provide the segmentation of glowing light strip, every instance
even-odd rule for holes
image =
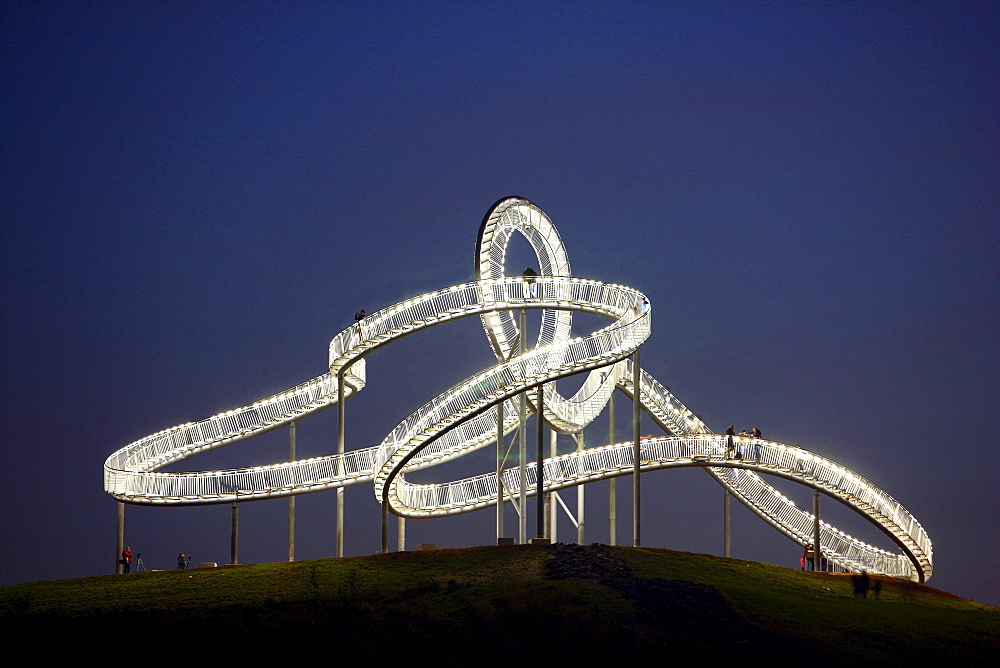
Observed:
[[[569,260],[554,224],[533,204],[521,198],[507,198],[495,204],[484,219],[477,244],[476,281],[420,295],[380,311],[338,334],[330,343],[330,372],[255,403],[149,435],[113,453],[105,463],[105,489],[114,497],[130,503],[182,505],[264,499],[330,489],[374,480],[376,496],[387,499],[396,514],[418,517],[468,512],[497,503],[495,473],[450,483],[416,486],[406,482],[402,472],[435,465],[495,441],[496,418],[488,406],[540,382],[591,370],[578,392],[566,399],[546,384],[543,418],[553,428],[566,433],[580,431],[600,413],[615,386],[632,394],[631,360],[623,359],[649,336],[648,300],[632,288],[571,277]],[[643,440],[644,451],[661,455],[640,463],[644,469],[702,466],[770,525],[801,543],[812,542],[812,517],[764,481],[758,473],[777,475],[820,489],[868,518],[904,550],[903,556],[870,546],[823,522],[822,543],[829,560],[845,567],[926,581],[932,573],[932,545],[923,528],[899,503],[873,484],[836,463],[796,447],[762,441],[760,462],[723,462],[724,437],[717,436],[661,384],[643,371],[640,380],[642,406],[673,437]],[[500,363],[443,393],[401,423],[378,447],[267,466],[203,472],[161,473],[155,470],[200,452],[247,439],[332,406],[337,398],[337,374],[344,373],[347,399],[366,384],[364,355],[402,336],[455,319],[478,314]],[[546,489],[558,489],[621,475],[632,468],[630,444],[597,447],[544,461]],[[541,274],[531,282],[503,275],[507,244],[515,232],[525,235],[536,254]],[[509,359],[523,336],[511,311],[523,308],[543,309],[539,337],[532,353]],[[569,339],[573,311],[605,315],[616,322],[589,335]],[[517,417],[507,404],[503,424],[505,434],[517,427]],[[507,490],[518,488],[518,476],[504,473]]]

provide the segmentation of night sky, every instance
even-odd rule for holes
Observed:
[[[1000,3],[834,3],[495,3],[3,2],[0,19],[0,221],[3,303],[1,584],[102,574],[114,571],[116,504],[102,488],[102,463],[111,452],[148,433],[252,402],[325,372],[328,342],[363,308],[371,312],[417,294],[472,279],[477,228],[490,205],[506,195],[524,195],[550,216],[568,247],[575,276],[635,286],[653,303],[653,334],[642,350],[642,365],[717,431],[759,427],[766,438],[803,446],[865,475],[909,508],[934,541],[934,587],[998,605],[997,546],[1000,195]],[[375,445],[413,409],[494,360],[477,318],[410,337],[368,358],[368,387],[347,405],[347,449]],[[689,468],[643,476],[643,545],[722,554],[722,491],[705,472]],[[182,550],[198,561],[228,562],[230,508],[126,508],[126,540],[150,568],[170,568]],[[284,560],[286,499],[241,505],[241,563]],[[459,547],[495,542],[493,509],[454,518],[409,521],[407,542]],[[800,549],[742,507],[734,508],[733,556],[797,567]],[[334,492],[298,496],[297,559],[334,555]],[[175,464],[170,470],[227,468],[285,461],[288,435],[284,430]],[[359,556],[379,549],[378,508],[370,484],[347,489],[346,553]],[[328,455],[336,450],[335,409],[298,424],[299,456]],[[607,542],[607,482],[587,486],[586,542]],[[824,517],[871,543],[895,549],[873,526],[827,498]],[[489,449],[416,477],[442,481],[489,471],[495,456]],[[619,484],[619,543],[631,542],[629,479]],[[805,507],[811,491],[780,480],[775,485]],[[618,395],[620,440],[628,438],[628,407]],[[590,444],[608,439],[603,417],[586,434]],[[577,319],[581,334],[602,324],[594,318]],[[564,519],[558,539],[574,536]]]

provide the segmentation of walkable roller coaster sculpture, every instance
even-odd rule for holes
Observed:
[[[630,357],[650,335],[651,310],[645,295],[632,288],[572,277],[567,252],[552,222],[537,206],[521,197],[508,197],[494,204],[482,222],[477,243],[475,281],[423,294],[375,312],[337,335],[329,346],[329,373],[243,407],[149,435],[113,453],[104,464],[104,487],[116,500],[133,504],[170,505],[215,504],[290,496],[370,482],[384,510],[406,518],[445,516],[469,512],[538,493],[536,468],[510,468],[496,472],[436,485],[408,483],[405,473],[451,460],[493,443],[524,424],[516,397],[526,397],[525,405],[553,431],[577,435],[603,410],[616,388],[634,399],[637,383],[641,408],[665,431],[665,437],[643,438],[638,465],[632,441],[583,449],[543,461],[543,493],[642,471],[700,466],[767,523],[803,546],[814,542],[814,518],[766,482],[762,474],[788,479],[822,492],[844,504],[878,527],[903,551],[900,555],[869,545],[824,522],[819,529],[822,557],[841,568],[925,581],[932,575],[932,543],[918,521],[898,502],[868,480],[833,461],[803,449],[771,441],[757,440],[753,460],[732,459],[725,435],[717,435],[652,376],[634,366]],[[171,463],[273,430],[340,403],[366,386],[365,355],[403,336],[467,316],[479,316],[499,363],[441,393],[405,419],[377,446],[321,457],[239,469],[173,473],[156,471]],[[538,276],[505,276],[504,264],[508,243],[515,231],[529,240],[539,262]],[[570,338],[573,311],[611,318],[612,324],[588,335]],[[535,347],[528,351],[516,312],[541,309],[541,326]],[[570,397],[560,396],[552,380],[588,372],[579,390]]]

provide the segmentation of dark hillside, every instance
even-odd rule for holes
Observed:
[[[184,662],[211,656],[237,660],[349,660],[352,665],[380,665],[403,658],[439,666],[499,666],[522,660],[563,662],[609,658],[683,665],[708,659],[748,665],[771,665],[820,659],[825,666],[863,665],[878,662],[984,662],[1000,650],[1000,609],[964,600],[922,585],[883,579],[880,600],[853,598],[850,576],[805,573],[771,565],[661,550],[598,546],[559,545],[469,548],[188,571],[157,572],[16,585],[0,589],[0,620],[12,639],[31,643],[50,655],[103,652],[116,660],[135,660],[157,649]]]

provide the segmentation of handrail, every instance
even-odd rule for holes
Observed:
[[[739,495],[748,493],[748,487],[765,494],[766,502],[754,502],[753,509],[791,538],[805,544],[813,541],[812,517],[760,478],[759,473],[779,476],[818,489],[863,513],[904,550],[920,561],[923,568],[930,570],[930,542],[920,525],[901,505],[861,476],[829,460],[797,447],[770,441],[747,439],[746,447],[759,448],[761,458],[754,460],[726,460],[726,436],[709,434],[642,439],[641,471],[688,467],[708,468],[727,478]],[[398,512],[405,517],[449,516],[496,505],[496,472],[445,483],[419,484],[407,483],[399,492],[410,512]],[[632,474],[633,469],[633,443],[627,442],[574,452],[544,460],[544,492],[556,491],[588,482]],[[828,559],[851,570],[867,570],[900,577],[911,576],[910,557],[887,552],[843,533],[827,523],[822,523],[823,550]],[[509,494],[517,494],[521,488],[514,468],[504,471],[504,487]],[[536,473],[532,467],[528,471],[527,496],[536,494]]]
[[[245,406],[193,423],[188,423],[147,436],[113,453],[105,463],[105,490],[126,502],[171,504],[192,502],[191,497],[211,496],[212,502],[223,502],[230,490],[247,490],[233,479],[246,479],[243,468],[222,476],[219,472],[150,474],[156,469],[198,453],[263,433],[336,404],[336,374],[346,368],[347,399],[365,386],[364,356],[400,337],[458,318],[480,315],[500,308],[570,308],[599,315],[620,314],[644,298],[640,293],[622,286],[606,286],[595,281],[571,278],[550,279],[538,299],[525,298],[523,280],[512,278],[500,281],[474,282],[427,293],[381,310],[363,320],[364,330],[354,324],[331,341],[331,373]],[[302,486],[312,491],[334,487],[344,476],[323,476],[323,485],[316,486],[313,477],[293,470],[299,467],[312,471],[317,465],[312,459],[252,468],[257,479],[285,476],[302,481],[291,487],[276,484],[273,492],[254,488],[252,496],[288,496]],[[428,452],[413,468],[422,468],[425,460],[437,463],[458,455],[464,447],[445,441]],[[476,429],[476,424],[466,427],[464,434],[495,428],[494,421],[483,421],[484,428]],[[334,471],[340,455],[319,458]],[[606,328],[606,340],[622,337],[614,328]],[[359,473],[348,469],[347,478],[360,481]],[[484,445],[487,441],[480,433],[475,437]],[[207,485],[213,489],[210,493],[201,492]],[[515,424],[513,415],[508,422],[511,429]],[[161,491],[168,488],[175,491],[166,495]],[[427,316],[429,309],[436,309],[433,316]],[[194,482],[199,475],[206,479]]]
[[[483,219],[476,247],[476,281],[429,292],[382,309],[339,333],[329,345],[329,372],[243,407],[158,432],[126,445],[107,458],[104,468],[105,490],[123,502],[158,505],[191,505],[274,498],[374,481],[375,496],[399,516],[418,517],[458,514],[497,504],[496,472],[452,482],[422,485],[406,482],[405,473],[458,457],[496,441],[497,418],[491,407],[528,389],[543,386],[542,420],[561,433],[578,433],[602,411],[615,388],[634,395],[631,353],[650,336],[650,310],[645,295],[631,288],[572,277],[568,257],[552,221],[530,201],[514,197],[499,200]],[[926,581],[932,574],[932,543],[923,528],[901,504],[871,482],[835,462],[794,446],[759,439],[751,443],[761,454],[756,461],[725,460],[725,436],[713,435],[704,422],[647,372],[640,370],[639,404],[669,436],[643,439],[641,470],[696,466],[703,468],[767,523],[803,545],[813,541],[813,517],[767,483],[762,475],[778,476],[817,489],[841,502],[877,526],[904,552],[898,555],[862,542],[826,523],[821,523],[821,543],[825,557],[842,567]],[[345,377],[345,400],[366,386],[365,355],[412,333],[469,316],[479,316],[499,362],[444,392],[403,420],[378,446],[280,464],[224,470],[172,473],[157,471],[168,464],[264,433],[335,405],[338,375]],[[543,461],[543,489],[553,490],[633,473],[632,443],[586,449]],[[538,276],[505,276],[506,247],[514,233],[522,234],[534,249],[540,270]],[[514,310],[542,309],[541,328],[531,351],[519,355],[522,336]],[[598,314],[614,320],[610,325],[575,339],[570,336],[573,312]],[[580,388],[571,397],[562,397],[551,380],[589,371]],[[516,429],[519,422],[512,402],[504,402],[503,434]],[[503,472],[506,490],[519,490],[520,477],[512,470]],[[536,491],[534,467],[528,469],[529,495]],[[528,403],[535,413],[534,392],[528,392]]]

